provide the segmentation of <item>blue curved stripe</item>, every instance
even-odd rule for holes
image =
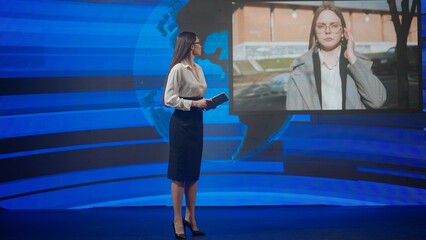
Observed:
[[[1,54],[0,58],[8,60],[2,62],[2,68],[0,72],[0,77],[5,78],[28,77],[59,76],[112,75],[133,75],[133,66],[134,50],[141,30],[159,2],[152,1],[147,4],[98,3],[82,1],[12,1],[2,0],[0,12],[3,22],[10,22],[10,24],[2,24],[2,36],[0,40],[0,46],[17,46],[14,51]],[[125,49],[124,54],[106,58],[109,49]],[[105,52],[103,54],[92,54],[92,50]],[[28,52],[28,47],[36,49],[38,51]],[[158,53],[162,51],[167,52],[165,48],[157,50]],[[69,48],[78,49],[70,53]],[[25,46],[27,50],[18,47]]]
[[[274,206],[291,205],[327,205],[350,206],[381,206],[386,205],[380,203],[354,199],[348,199],[330,196],[323,196],[304,194],[285,193],[273,192],[260,192],[242,191],[240,192],[201,192],[197,193],[197,206],[266,206],[270,205]],[[99,207],[115,207],[138,206],[171,206],[170,195],[160,195],[156,196],[150,196],[116,200],[85,205],[71,208],[72,209],[83,209]]]
[[[99,129],[132,127],[145,126],[150,126],[140,108],[130,108],[128,109],[110,109],[83,111],[58,112],[52,113],[34,114],[7,116],[0,117],[0,130],[1,134],[0,138],[7,138],[34,135],[88,130]]]
[[[38,17],[43,19],[47,18],[58,19],[65,17],[68,19],[82,20],[80,19],[109,19],[114,21],[118,21],[122,19],[132,19],[135,21],[144,21],[151,12],[154,6],[162,2],[161,0],[155,1],[151,0],[147,3],[141,4],[125,4],[124,2],[120,4],[118,0],[113,3],[103,2],[71,1],[27,0],[12,1],[2,0],[0,2],[2,6],[0,13],[4,14],[9,12],[14,13],[18,16],[27,16],[33,18]]]
[[[0,96],[0,113],[10,113],[5,115],[14,115],[10,112],[19,111],[21,115],[26,111],[34,111],[34,109],[40,109],[44,112],[49,112],[50,109],[55,109],[67,107],[72,107],[77,111],[81,105],[87,107],[89,106],[106,105],[104,106],[120,104],[138,104],[137,101],[135,91],[113,91],[103,92],[100,91],[96,92],[83,92],[61,93],[39,94],[4,95]]]
[[[78,145],[59,147],[44,149],[40,149],[27,151],[17,152],[12,153],[0,154],[0,159],[5,159],[17,157],[29,156],[41,154],[63,152],[68,151],[88,149],[101,148],[120,146],[134,145],[145,144],[162,143],[166,142],[162,139],[145,139],[141,140],[123,141],[115,142],[111,142],[90,144]],[[240,140],[242,137],[234,136],[228,137],[205,137],[204,140],[207,141],[223,141],[226,145],[225,141],[236,140]]]
[[[145,163],[145,164],[126,166],[113,167],[101,169],[88,170],[58,174],[47,176],[41,176],[36,178],[24,179],[17,181],[11,181],[6,183],[0,184],[0,199],[8,196],[28,193],[42,191],[49,191],[49,189],[65,188],[69,188],[73,186],[85,184],[89,185],[94,183],[117,179],[124,179],[138,177],[148,177],[160,175],[164,175],[167,171],[167,163]],[[203,160],[202,165],[202,172],[236,172],[249,173],[254,171],[257,173],[261,172],[268,173],[283,173],[283,164],[279,162],[238,162],[226,160]]]
[[[167,171],[167,167],[166,163],[145,163],[145,164],[125,166],[121,166],[108,168],[79,171],[38,177],[7,182],[0,184],[0,197],[2,198],[14,195],[60,188],[66,188],[73,185],[89,184],[95,182],[100,182],[115,179],[121,179],[137,177],[144,177],[163,174]]]
[[[357,167],[357,169],[358,171],[374,173],[382,174],[387,175],[392,175],[406,177],[426,180],[426,172],[422,173],[416,173],[399,170],[400,171],[395,170],[381,169],[365,167]]]
[[[41,113],[20,115],[4,116],[0,116],[0,138],[6,138],[44,134],[90,130],[116,128],[137,127],[152,126],[148,120],[144,108],[128,108],[124,109],[108,109],[94,110],[74,111],[47,113]],[[205,114],[205,124],[216,124],[239,123],[238,116],[232,116],[228,114],[228,108],[224,106],[218,108],[213,111],[207,111]],[[159,119],[163,121],[169,121],[166,119]]]
[[[4,159],[16,157],[28,156],[41,154],[61,152],[68,151],[88,149],[99,148],[130,145],[148,144],[157,143],[161,143],[165,142],[161,139],[146,139],[142,140],[125,141],[115,142],[101,143],[91,144],[79,145],[60,147],[46,149],[42,149],[27,151],[10,153],[4,154],[0,154],[0,159]]]
[[[386,161],[385,156],[407,159],[407,165],[411,165],[417,167],[425,167],[424,156],[426,156],[426,149],[424,131],[417,129],[360,126],[315,124],[292,124],[282,136],[283,144],[283,148],[287,151],[306,151],[304,156],[315,156],[325,158],[329,157],[333,159],[340,158],[345,159],[352,158],[351,154],[363,154],[373,156],[384,156],[379,161]],[[389,162],[387,163],[399,164],[403,164],[403,162]],[[373,157],[370,161],[376,161]]]
[[[237,174],[233,173],[227,174],[211,174],[203,173],[199,182],[199,193],[198,204],[213,206],[223,206],[236,204],[241,205],[256,205],[260,202],[265,205],[284,204],[305,204],[352,205],[407,205],[426,204],[426,190],[409,187],[371,182],[307,177],[299,177],[283,175],[259,174]],[[170,181],[163,174],[161,177],[137,179],[125,179],[121,181],[104,183],[63,189],[0,201],[0,206],[8,209],[71,208],[81,208],[100,204],[113,206],[118,203],[127,203],[120,206],[137,206],[170,205],[170,197],[160,197],[169,195]],[[127,200],[140,198],[140,202]],[[150,186],[148,191],[142,186]]]

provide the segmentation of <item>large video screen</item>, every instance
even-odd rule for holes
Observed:
[[[237,1],[233,3],[232,22],[232,80],[230,84],[231,100],[231,113],[244,113],[278,111],[286,111],[290,113],[358,112],[420,112],[422,108],[422,93],[419,43],[419,9],[403,9],[399,6],[392,10],[392,6],[386,1],[331,1],[325,4],[321,1]],[[400,29],[396,35],[396,28]]]

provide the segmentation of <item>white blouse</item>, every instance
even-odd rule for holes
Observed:
[[[202,68],[197,64],[195,64],[195,70],[184,60],[174,66],[170,71],[165,89],[164,99],[165,105],[174,108],[181,110],[187,111],[191,110],[192,100],[183,99],[183,98],[194,97],[204,97],[207,88],[207,84],[205,78]],[[198,75],[198,79],[193,71],[196,71]]]
[[[321,80],[322,102],[322,110],[335,110],[342,109],[342,89],[340,73],[339,69],[340,69],[339,59],[341,48],[336,56],[336,64],[333,66],[328,66],[325,61],[321,51],[319,51],[319,56],[321,64]]]

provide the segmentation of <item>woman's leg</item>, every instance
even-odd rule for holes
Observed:
[[[177,234],[183,234],[184,232],[184,228],[182,220],[182,200],[184,192],[184,182],[176,181],[172,181],[171,186],[171,191],[173,207],[174,215],[174,223],[175,229]]]
[[[185,187],[186,207],[185,219],[190,222],[191,226],[193,230],[198,230],[198,229],[195,218],[195,207],[197,188],[197,181],[193,181],[195,182],[186,182]]]

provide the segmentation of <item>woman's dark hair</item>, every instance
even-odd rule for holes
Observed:
[[[164,102],[164,96],[165,90],[167,83],[168,77],[172,68],[178,63],[180,62],[190,54],[192,45],[196,42],[197,35],[195,33],[191,32],[182,32],[178,34],[175,45],[173,57],[167,74],[164,86],[163,94],[162,98],[162,102]]]
[[[309,49],[310,49],[316,46],[316,34],[315,29],[318,18],[321,13],[325,10],[329,10],[335,13],[339,18],[344,29],[346,26],[345,20],[342,13],[340,9],[336,8],[334,4],[327,2],[325,2],[325,3],[318,7],[314,13],[314,17],[312,21],[310,33],[309,38]]]

